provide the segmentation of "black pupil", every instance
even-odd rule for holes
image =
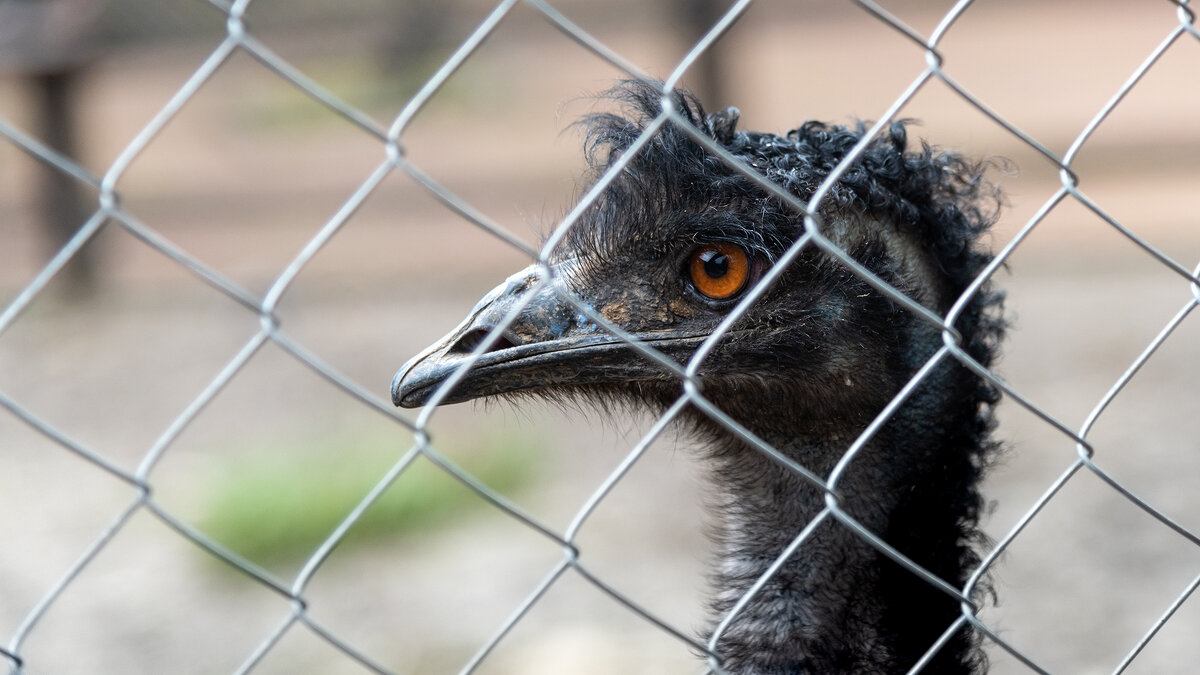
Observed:
[[[703,262],[705,274],[710,278],[717,279],[721,278],[727,274],[729,270],[729,257],[716,251],[706,251],[700,255]]]

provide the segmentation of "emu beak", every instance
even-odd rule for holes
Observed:
[[[395,375],[390,389],[394,405],[409,408],[423,406],[459,368],[469,368],[438,403],[455,403],[498,394],[583,384],[662,378],[666,373],[662,366],[657,366],[589,319],[556,292],[553,283],[540,283],[536,264],[514,274],[482,298],[458,327],[406,363]],[[637,335],[667,353],[698,345],[704,336],[686,335],[677,330],[657,330]],[[639,309],[641,299],[627,289],[617,289],[611,297],[581,298],[603,314],[605,306],[626,312]],[[554,266],[554,277],[568,280],[576,264],[570,259]],[[472,364],[471,354],[490,337],[491,342]],[[514,318],[499,335],[491,335],[515,311]]]

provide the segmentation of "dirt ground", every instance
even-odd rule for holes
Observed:
[[[111,222],[88,246],[100,263],[95,285],[81,296],[56,281],[0,336],[0,401],[12,401],[123,469],[133,471],[172,423],[258,330],[258,318]],[[124,207],[149,227],[258,297],[385,158],[378,141],[304,96],[244,53],[236,53],[117,181]],[[1077,472],[1009,547],[994,569],[997,603],[981,616],[1002,639],[1052,673],[1110,673],[1177,599],[1181,605],[1126,673],[1184,673],[1200,661],[1200,602],[1183,594],[1200,576],[1200,546],[1144,511],[1087,468]],[[285,333],[382,400],[397,366],[455,324],[484,291],[527,260],[502,241],[454,216],[410,178],[393,172],[301,273],[277,311]],[[401,141],[414,164],[523,240],[534,243],[570,205],[582,163],[577,135],[567,127],[619,73],[520,6],[418,116]],[[135,513],[47,611],[21,648],[29,673],[231,673],[290,615],[288,600],[217,563],[144,509]],[[1076,432],[1160,330],[1196,296],[1184,279],[1069,197],[1018,247],[999,276],[1013,323],[998,372],[1022,399]],[[396,673],[456,673],[563,558],[559,545],[496,509],[484,508],[436,532],[334,554],[305,591],[314,622]],[[1112,2],[975,3],[944,37],[945,72],[990,108],[1059,156],[1177,22],[1173,8]],[[768,2],[755,5],[720,44],[729,92],[747,128],[781,132],[806,119],[876,118],[923,72],[925,56],[901,35],[857,8],[818,9]],[[399,458],[413,443],[407,428],[351,399],[272,344],[267,345],[179,435],[150,473],[155,502],[193,526],[204,491],[252,451],[287,462],[313,452],[344,453],[346,463],[380,461],[361,447],[384,444]],[[1200,233],[1193,204],[1200,163],[1200,40],[1184,34],[1085,143],[1074,165],[1083,195],[1188,270],[1200,262]],[[687,635],[703,628],[709,544],[704,527],[704,476],[685,444],[669,437],[656,442],[589,520],[578,540],[587,570]],[[0,411],[0,646],[7,647],[27,615],[137,495],[132,488]],[[1088,434],[1099,470],[1189,532],[1200,532],[1200,321],[1193,312],[1101,414]],[[690,648],[568,571],[480,666],[480,673],[695,673],[702,667]],[[437,445],[461,454],[486,453],[491,435],[517,436],[546,449],[528,489],[510,496],[532,518],[561,533],[653,420],[602,421],[557,409],[459,406],[434,412],[428,429]],[[152,43],[110,54],[90,71],[79,105],[84,166],[99,175],[217,44],[215,39]],[[972,155],[1007,158],[995,175],[1009,202],[991,243],[1002,249],[1060,187],[1056,167],[934,79],[900,113],[923,122],[913,133]],[[385,24],[265,33],[264,42],[334,93],[387,125],[438,60],[381,68],[378,60]],[[1078,457],[1071,439],[1009,397],[999,411],[1007,455],[987,480],[988,533],[1003,538]],[[36,164],[6,141],[0,143],[0,305],[6,306],[47,262],[35,212]],[[562,4],[587,30],[651,74],[666,75],[695,37],[677,35],[661,12],[611,14]],[[265,656],[255,673],[353,673],[365,670],[303,626],[296,626]],[[29,130],[33,107],[18,80],[0,80],[0,119]],[[916,30],[928,35],[950,2],[887,4]],[[487,13],[480,3],[464,3],[441,40],[451,48]],[[995,673],[1031,672],[1002,649],[990,647]],[[270,570],[290,584],[299,567]]]

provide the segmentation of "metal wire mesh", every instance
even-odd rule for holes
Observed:
[[[651,81],[640,66],[580,27],[551,2],[507,0],[498,4],[387,126],[382,125],[276,53],[243,21],[250,1],[209,2],[225,16],[226,35],[100,176],[0,118],[0,136],[23,152],[69,176],[97,195],[92,216],[0,313],[0,335],[17,323],[60,271],[104,230],[116,230],[138,239],[257,317],[257,328],[145,450],[136,468],[126,468],[86,438],[73,438],[0,385],[0,407],[66,452],[131,488],[132,496],[51,586],[37,590],[41,596],[0,650],[12,674],[43,672],[25,652],[44,618],[76,593],[77,581],[141,513],[157,518],[181,538],[208,552],[242,577],[282,598],[288,607],[235,671],[254,671],[296,633],[306,631],[370,672],[400,672],[402,667],[319,621],[310,603],[310,587],[333,552],[370,507],[418,460],[427,460],[487,501],[493,508],[561,549],[560,558],[466,663],[452,667],[468,673],[484,668],[495,650],[557,584],[574,574],[706,661],[706,672],[722,672],[716,642],[731,620],[789,556],[802,554],[808,536],[825,520],[835,519],[908,569],[962,603],[962,617],[945,631],[943,641],[969,623],[984,635],[992,650],[1012,655],[1015,669],[1051,672],[980,613],[970,598],[982,576],[1000,566],[1009,548],[1077,476],[1089,473],[1193,547],[1200,546],[1197,533],[1111,473],[1099,458],[1089,435],[1112,403],[1200,304],[1200,267],[1172,258],[1112,215],[1088,195],[1075,161],[1095,133],[1168,52],[1200,39],[1188,2],[1162,2],[1129,11],[1174,14],[1174,26],[1059,154],[981,100],[947,70],[953,59],[941,46],[962,16],[984,2],[959,1],[928,34],[915,30],[876,2],[856,0],[859,10],[916,45],[912,80],[884,111],[855,111],[875,116],[867,140],[898,118],[916,95],[928,87],[941,86],[1048,162],[1060,175],[1060,186],[1000,249],[995,260],[946,317],[935,314],[882,281],[823,236],[816,208],[861,152],[867,139],[844,159],[806,204],[764,179],[690,126],[669,104],[627,156],[667,125],[676,125],[804,216],[806,231],[763,282],[740,303],[685,367],[628,336],[578,299],[563,296],[585,314],[679,377],[684,392],[594,490],[565,529],[549,524],[473,476],[430,442],[436,404],[454,383],[453,377],[417,417],[399,413],[376,390],[341,372],[290,334],[276,309],[312,261],[391,174],[407,174],[456,216],[487,232],[543,268],[542,283],[553,283],[548,256],[623,165],[620,161],[568,210],[540,250],[532,247],[436,179],[406,154],[406,134],[428,104],[514,9],[534,12],[592,57],[607,62],[626,77]],[[130,166],[160,137],[164,129],[232,57],[249,56],[278,78],[373,139],[385,155],[263,293],[254,292],[163,235],[122,204],[122,180]],[[160,499],[155,470],[185,430],[269,345],[274,345],[339,389],[344,396],[394,422],[413,442],[291,578],[281,578],[222,546]],[[705,642],[617,588],[592,569],[578,536],[591,516],[685,407],[694,406],[755,447],[825,490],[826,508],[784,551]],[[902,307],[941,329],[945,344],[850,446],[832,475],[818,476],[760,440],[703,397],[696,372],[710,348],[798,252],[814,247],[836,258]],[[839,504],[837,485],[843,470],[934,367],[947,359],[957,360],[1002,390],[1009,406],[1020,406],[1074,445],[1077,454],[993,545],[965,588],[955,588],[907,559],[876,534],[858,524]],[[964,351],[952,326],[968,299],[1002,267],[1051,214],[1070,202],[1085,208],[1175,276],[1183,295],[1177,312],[1098,399],[1080,426],[1063,421],[993,372],[980,366]],[[1111,669],[1124,672],[1200,586],[1199,569]],[[667,89],[676,86],[700,56],[734,27],[751,1],[735,2],[664,80]],[[1180,477],[1182,490],[1191,489],[1192,477]],[[927,660],[943,645],[930,645]]]

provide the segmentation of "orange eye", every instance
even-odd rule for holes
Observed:
[[[698,291],[711,299],[720,300],[731,298],[744,288],[750,275],[750,267],[748,257],[745,251],[736,245],[724,243],[702,245],[692,253],[688,264],[691,281]]]

